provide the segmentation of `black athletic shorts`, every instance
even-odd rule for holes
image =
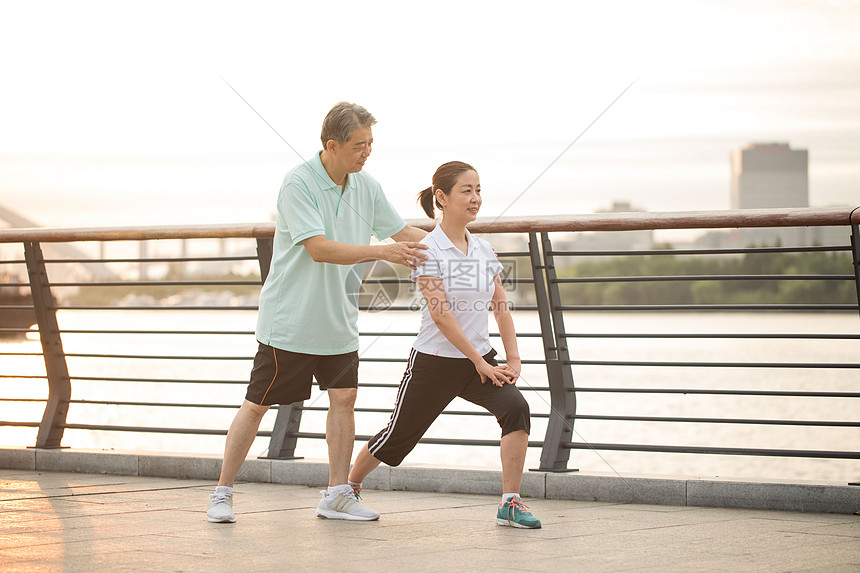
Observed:
[[[291,352],[259,343],[245,400],[261,405],[287,404],[307,400],[311,394],[312,378],[316,378],[320,388],[324,390],[332,388],[358,388],[358,351],[334,355],[316,355]]]

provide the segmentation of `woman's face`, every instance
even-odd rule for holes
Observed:
[[[476,172],[471,170],[460,174],[449,195],[445,195],[441,190],[437,190],[436,194],[443,209],[444,217],[470,222],[475,220],[482,203],[480,180]]]

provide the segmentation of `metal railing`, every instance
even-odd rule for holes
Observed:
[[[667,412],[625,414],[577,411],[577,400],[593,395],[733,397],[740,399],[771,399],[856,401],[860,396],[860,377],[843,389],[760,388],[751,383],[742,387],[607,385],[575,385],[574,368],[614,368],[679,369],[694,373],[703,369],[778,369],[786,371],[860,370],[857,359],[845,361],[665,360],[623,357],[593,358],[578,355],[575,344],[603,340],[662,340],[667,346],[678,340],[860,341],[860,334],[816,332],[637,332],[632,330],[581,332],[568,330],[564,320],[597,312],[629,313],[730,312],[857,312],[860,308],[860,214],[850,209],[787,209],[681,213],[613,213],[589,215],[481,220],[469,226],[473,233],[527,236],[527,248],[498,252],[501,261],[518,261],[518,272],[504,279],[518,290],[515,312],[537,314],[538,332],[518,331],[518,338],[540,341],[540,350],[522,354],[524,367],[541,370],[520,388],[532,396],[533,416],[544,433],[529,442],[529,448],[541,448],[539,470],[567,472],[572,449],[860,460],[857,441],[849,449],[832,449],[825,434],[814,448],[750,447],[629,442],[590,442],[574,439],[576,420],[617,424],[634,423],[726,425],[742,428],[752,425],[804,427],[837,430],[860,428],[860,416],[842,420],[693,415],[680,416]],[[271,258],[274,225],[251,225],[93,229],[0,229],[0,243],[23,245],[23,258],[0,260],[0,271],[26,267],[27,282],[0,282],[0,295],[28,287],[30,302],[0,303],[0,335],[13,336],[28,333],[29,327],[11,324],[8,317],[31,313],[39,335],[42,353],[0,352],[0,356],[42,356],[45,372],[1,371],[0,379],[17,385],[47,380],[47,397],[0,397],[0,403],[45,403],[41,420],[0,420],[0,426],[37,428],[35,448],[60,448],[65,430],[140,432],[172,434],[225,435],[226,429],[108,424],[97,418],[88,423],[68,423],[69,411],[85,405],[179,409],[188,408],[236,408],[238,404],[117,399],[72,399],[72,386],[92,382],[121,385],[130,383],[155,384],[240,385],[248,382],[215,377],[154,377],[132,366],[148,360],[250,362],[252,355],[158,354],[108,352],[65,352],[63,336],[89,334],[121,336],[254,336],[251,329],[174,328],[169,330],[138,327],[60,328],[57,312],[120,310],[255,311],[256,304],[87,304],[65,305],[57,294],[64,289],[149,289],[156,287],[172,292],[193,287],[256,289],[265,278]],[[550,234],[673,229],[735,229],[777,227],[842,227],[851,245],[704,249],[594,250],[555,247]],[[581,304],[576,289],[589,285],[656,285],[666,293],[667,285],[751,282],[758,283],[852,284],[858,302],[770,302],[666,301],[633,304],[625,302]],[[637,274],[610,276],[569,275],[574,261],[602,259],[687,259],[706,260],[806,253],[845,255],[844,273]],[[157,239],[237,239],[256,242],[257,253],[234,256],[109,257],[45,259],[42,246],[60,242],[150,241]],[[261,278],[236,279],[82,280],[50,281],[48,269],[86,264],[237,264],[257,261]],[[302,423],[303,413],[325,411],[325,407],[297,403],[279,407],[273,429],[257,435],[271,438],[267,458],[293,458],[299,441],[324,439],[324,426]],[[91,375],[69,366],[70,359],[116,360],[125,365],[119,375]],[[499,441],[453,437],[425,437],[421,443],[469,446],[499,445]],[[365,340],[409,339],[417,332],[361,331]],[[356,416],[389,414],[392,400],[369,407],[356,407]],[[361,388],[396,389],[396,380],[361,379]],[[405,363],[405,356],[361,356],[364,363]],[[444,416],[463,417],[490,415],[479,411],[448,409]],[[406,278],[373,279],[380,284],[409,284]],[[395,303],[382,312],[409,310],[411,306]],[[364,306],[359,310],[380,310]]]

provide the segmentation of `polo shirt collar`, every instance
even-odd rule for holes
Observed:
[[[327,189],[335,188],[339,190],[341,189],[341,185],[336,184],[331,178],[323,166],[320,155],[323,150],[319,150],[311,159],[308,163],[322,184],[320,187]],[[357,186],[352,173],[347,174],[346,183],[346,189],[353,189]]]
[[[462,253],[453,243],[447,235],[442,229],[440,224],[437,224],[433,231],[431,232],[440,248],[444,250],[453,249],[462,254]],[[470,232],[466,230],[466,234],[468,245],[467,249],[470,255],[473,252],[474,240]]]

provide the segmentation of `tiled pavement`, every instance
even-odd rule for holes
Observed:
[[[0,471],[0,571],[343,571],[546,571],[860,571],[860,515],[850,515],[538,499],[524,500],[544,523],[541,530],[515,530],[494,525],[497,497],[486,495],[365,490],[363,503],[383,513],[379,522],[348,522],[314,519],[313,511],[319,498],[318,487],[247,482],[236,486],[235,507],[238,520],[235,524],[208,524],[204,514],[211,481],[4,469]]]

